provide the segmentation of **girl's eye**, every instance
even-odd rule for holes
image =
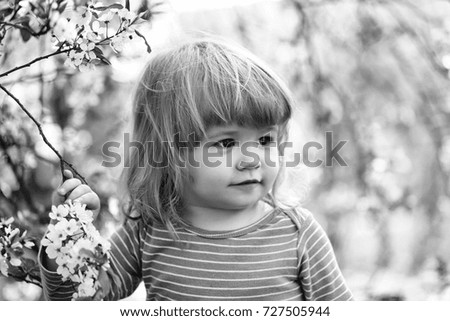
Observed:
[[[264,136],[259,139],[260,144],[264,146],[270,145],[273,141],[273,138],[269,135],[265,136]]]
[[[224,139],[215,143],[214,146],[225,148],[230,148],[235,146],[236,145],[236,141],[233,139]]]

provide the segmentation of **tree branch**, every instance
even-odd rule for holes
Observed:
[[[74,48],[67,48],[69,49],[62,50],[58,49],[58,50],[52,53],[48,54],[44,56],[39,57],[23,65],[16,67],[1,74],[0,73],[0,78],[3,77],[7,76],[11,73],[24,68],[28,67],[37,62],[51,57],[59,54],[68,52]]]
[[[41,283],[37,281],[33,281],[31,278],[30,274],[27,274],[27,276],[30,276],[30,280],[27,280],[29,279],[19,277],[13,274],[8,272],[8,277],[11,277],[15,279],[15,280],[22,281],[26,283],[33,284],[41,288],[43,288],[42,287]]]
[[[85,179],[73,166],[73,165],[66,161],[56,149],[48,140],[43,131],[41,125],[25,107],[15,96],[2,85],[0,83],[0,89],[1,89],[16,102],[32,121],[34,122],[38,129],[40,134],[43,139],[45,143],[56,155],[59,159],[61,164],[61,170],[63,173],[64,167],[64,165],[66,165],[81,179],[84,184],[88,184],[87,183]],[[64,178],[64,175],[61,176]]]
[[[24,198],[29,207],[33,212],[37,213],[39,212],[33,200],[29,191],[26,186],[25,182],[23,179],[23,175],[20,174],[18,170],[18,166],[13,162],[7,150],[7,145],[2,136],[0,136],[0,147],[2,148],[5,155],[6,160],[15,176],[17,180],[20,187],[20,192]]]

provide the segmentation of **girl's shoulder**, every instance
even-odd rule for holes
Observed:
[[[281,211],[290,218],[297,227],[300,230],[304,228],[305,226],[310,225],[313,220],[314,222],[314,217],[312,213],[307,209],[301,206],[294,206],[296,207],[291,207],[282,209]]]

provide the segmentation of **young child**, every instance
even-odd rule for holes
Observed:
[[[101,294],[105,300],[115,300],[127,297],[144,281],[148,300],[352,300],[352,295],[344,281],[329,241],[323,230],[308,211],[299,207],[290,207],[280,202],[278,192],[283,170],[283,142],[287,142],[287,128],[293,109],[290,95],[284,84],[261,62],[243,49],[214,40],[198,40],[179,45],[154,56],[143,73],[134,100],[134,141],[142,143],[142,148],[134,148],[130,157],[130,167],[125,169],[124,174],[131,210],[126,221],[111,238],[111,269],[121,282],[113,282],[110,292]],[[49,299],[70,300],[74,289],[69,282],[63,282],[54,271],[54,264],[41,249],[40,257],[45,296]],[[70,174],[58,190],[60,196],[69,194],[68,199],[81,201],[96,213],[99,208],[98,195]]]

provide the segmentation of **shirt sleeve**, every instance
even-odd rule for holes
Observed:
[[[140,221],[128,220],[111,236],[110,262],[109,277],[111,288],[104,298],[106,300],[118,300],[126,297],[132,294],[138,286],[141,280],[141,267],[140,236],[141,232],[140,225]],[[74,283],[70,281],[63,282],[61,276],[55,272],[47,270],[42,263],[42,257],[44,249],[41,247],[39,255],[39,263],[41,274],[43,293],[46,300],[71,300],[73,294],[76,290]]]
[[[313,301],[342,301],[353,300],[352,294],[347,286],[339,267],[331,244],[325,232],[309,211],[303,209],[299,211],[300,219],[299,254],[299,281],[303,291],[306,300]]]

